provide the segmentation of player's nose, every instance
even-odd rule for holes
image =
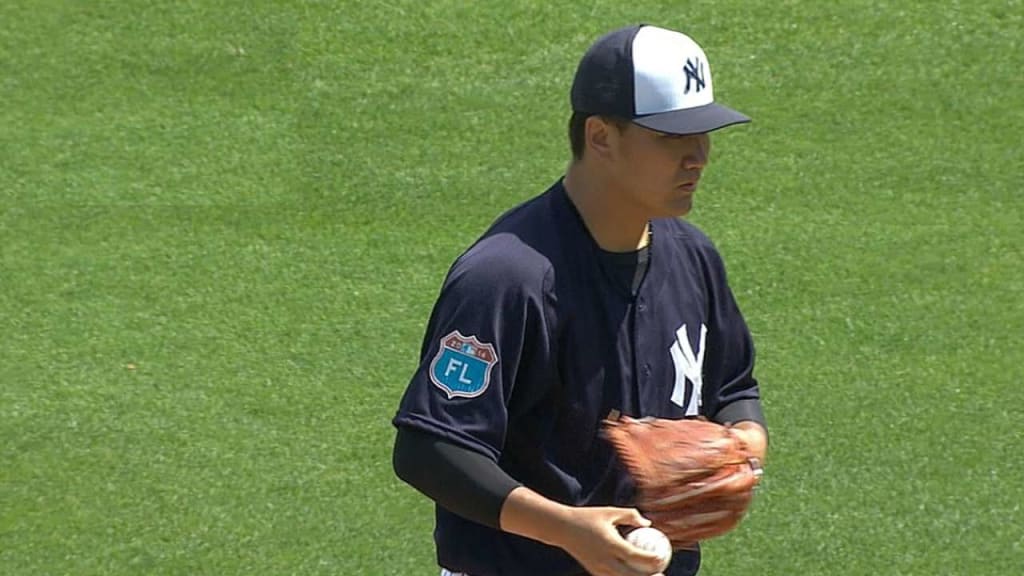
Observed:
[[[707,134],[697,135],[694,145],[688,148],[683,158],[683,167],[688,170],[699,169],[703,169],[706,165],[708,161],[710,146],[710,139]]]
[[[705,147],[697,147],[697,148],[687,153],[683,158],[683,168],[687,170],[699,170],[704,168],[708,161],[708,155]]]
[[[684,159],[683,166],[684,170],[702,170],[706,164],[706,160],[701,159],[692,157],[688,157]]]

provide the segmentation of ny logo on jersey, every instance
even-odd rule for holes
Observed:
[[[704,68],[704,63],[698,58],[693,60],[687,59],[683,70],[686,76],[686,82],[684,90],[684,94],[688,94],[691,89],[691,81],[695,84],[696,91],[699,92],[706,87]]]
[[[493,366],[497,363],[498,358],[493,345],[482,342],[474,336],[465,337],[457,329],[441,339],[438,351],[430,365],[429,376],[434,385],[443,390],[448,398],[460,397],[471,398],[481,395],[488,387]]]
[[[689,339],[686,324],[682,325],[676,332],[675,341],[670,348],[670,352],[675,368],[675,380],[671,402],[685,409],[685,416],[697,416],[702,403],[703,367],[707,329],[702,322],[700,330],[699,346],[696,355],[693,350]],[[693,386],[687,399],[686,390],[686,383],[688,379]]]

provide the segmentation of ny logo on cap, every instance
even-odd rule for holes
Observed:
[[[706,85],[704,73],[704,63],[698,58],[696,59],[687,59],[683,70],[686,76],[686,82],[684,94],[688,94],[691,89],[691,82],[695,82],[696,91],[700,92]]]

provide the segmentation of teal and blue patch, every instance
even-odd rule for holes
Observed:
[[[431,381],[446,394],[449,399],[456,397],[472,398],[481,395],[489,386],[492,368],[499,360],[492,344],[482,342],[474,336],[466,337],[456,330],[441,339],[438,352],[433,359],[429,371]]]

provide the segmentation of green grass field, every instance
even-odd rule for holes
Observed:
[[[687,31],[704,45],[714,66],[717,97],[756,118],[753,124],[720,133],[692,218],[717,242],[757,342],[772,445],[765,484],[748,519],[735,533],[707,545],[703,575],[1008,575],[1024,573],[1024,351],[1024,5],[1021,1],[631,2],[187,2],[8,0],[0,4],[0,575],[240,574],[434,575],[431,505],[391,474],[392,415],[417,358],[424,323],[449,262],[503,210],[541,191],[561,174],[567,160],[568,87],[578,58],[597,34],[641,20]]]

